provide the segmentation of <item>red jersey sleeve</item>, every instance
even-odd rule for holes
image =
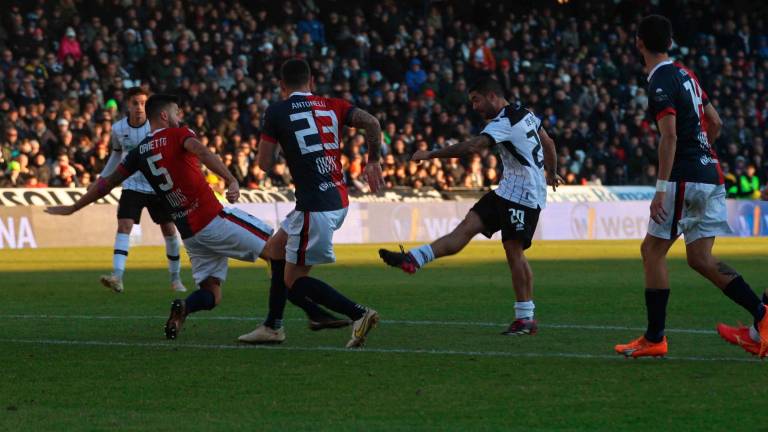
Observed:
[[[332,98],[328,100],[328,106],[332,108],[340,122],[339,127],[340,131],[344,126],[348,126],[348,122],[350,114],[356,109],[351,103],[343,99]]]
[[[179,150],[183,152],[183,146],[186,139],[191,138],[196,138],[196,134],[190,129],[186,127],[179,127],[174,130],[175,143],[179,146]]]

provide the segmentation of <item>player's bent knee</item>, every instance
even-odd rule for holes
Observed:
[[[199,284],[200,288],[206,290],[210,292],[214,295],[215,305],[218,305],[221,301],[222,297],[221,286],[221,280],[217,278],[213,277],[208,277]]]
[[[161,231],[162,233],[165,237],[174,236],[176,233],[175,225],[172,223],[161,224]]]
[[[689,254],[687,257],[687,262],[690,268],[700,273],[703,273],[707,271],[711,265],[711,261],[708,257],[700,255],[693,255]]]
[[[641,244],[640,250],[641,252],[641,256],[644,262],[654,261],[659,259],[662,256],[652,243],[646,239]]]
[[[126,234],[130,234],[132,230],[134,223],[135,222],[131,219],[119,219],[117,225],[117,230],[119,233]]]

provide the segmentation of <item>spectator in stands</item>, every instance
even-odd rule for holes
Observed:
[[[58,54],[58,61],[63,62],[67,57],[71,57],[74,61],[79,61],[83,55],[81,49],[80,45],[77,39],[75,30],[71,27],[67,27],[64,37],[60,40]]]
[[[51,186],[62,187],[73,187],[77,186],[77,173],[74,167],[70,165],[68,155],[62,153],[57,159],[57,163],[53,166],[52,175]]]
[[[288,184],[284,175],[252,170],[264,109],[279,97],[275,69],[286,57],[306,56],[315,71],[317,93],[342,97],[374,113],[385,126],[383,153],[393,155],[393,164],[384,166],[388,186],[430,186],[444,191],[464,186],[489,187],[502,174],[486,153],[480,155],[479,168],[472,158],[421,167],[409,174],[408,159],[415,146],[442,147],[476,133],[481,121],[468,108],[466,85],[481,75],[493,75],[501,82],[509,100],[522,102],[538,116],[557,143],[564,176],[570,183],[653,184],[657,159],[655,121],[646,117],[648,97],[643,88],[646,76],[637,61],[632,38],[637,16],[665,9],[647,2],[572,2],[568,5],[536,4],[532,7],[516,2],[446,2],[426,8],[417,2],[363,3],[352,8],[344,2],[309,1],[196,3],[186,1],[141,3],[108,1],[98,8],[88,8],[89,2],[70,2],[65,15],[55,1],[12,7],[0,26],[8,31],[0,40],[0,176],[10,176],[9,164],[22,152],[31,159],[30,173],[39,170],[37,153],[43,154],[50,171],[58,165],[57,157],[64,152],[81,179],[84,172],[95,175],[102,133],[122,114],[117,103],[126,87],[141,83],[149,90],[179,93],[187,122],[204,143],[231,162],[243,150],[249,163],[245,182],[263,188]],[[723,134],[714,145],[721,159],[740,177],[751,163],[760,185],[768,180],[764,146],[768,128],[768,24],[754,8],[705,0],[695,14],[675,14],[675,28],[688,29],[676,35],[674,57],[694,69],[724,121]],[[346,176],[353,190],[359,155],[366,150],[354,144],[363,131],[352,131],[342,137]],[[33,182],[60,184],[49,175]],[[92,146],[84,160],[82,146],[89,140]],[[744,167],[735,166],[738,157],[744,158]]]

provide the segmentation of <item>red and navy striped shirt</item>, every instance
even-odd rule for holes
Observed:
[[[341,132],[354,108],[350,103],[342,99],[321,97],[306,93],[294,92],[288,99],[270,105],[266,111],[261,139],[267,142],[278,142],[281,146],[296,187],[296,209],[300,211],[329,211],[348,207],[348,195],[342,169],[340,144]]]
[[[193,236],[207,225],[223,208],[206,181],[200,167],[200,162],[196,155],[184,149],[184,141],[196,136],[189,128],[166,128],[153,131],[134,149],[128,153],[117,169],[126,177],[140,170],[157,194],[162,197],[182,238],[187,238]]]
[[[710,144],[706,129],[707,125],[704,107],[710,103],[706,93],[702,89],[694,73],[680,64],[667,61],[659,64],[649,74],[648,85],[649,110],[656,122],[668,115],[676,115],[677,145],[670,180],[682,182],[692,182],[714,184],[723,184],[723,176],[717,156]]]

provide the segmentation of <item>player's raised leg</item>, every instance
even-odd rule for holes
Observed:
[[[289,296],[285,281],[285,246],[288,236],[284,230],[280,229],[268,240],[260,256],[270,263],[271,273],[271,281],[269,295],[269,307],[266,319],[259,327],[249,333],[242,335],[237,339],[241,342],[257,344],[270,343],[275,343],[278,338],[281,343],[285,338],[283,329],[283,315],[287,299],[290,297],[291,302],[302,309],[308,315],[311,330],[346,327],[351,323],[349,320],[336,317],[326,311],[306,297],[293,296]]]
[[[368,333],[378,324],[379,316],[376,311],[354,302],[323,281],[309,276],[312,266],[320,264],[326,264],[335,262],[332,239],[334,231],[340,227],[346,215],[346,209],[324,212],[294,211],[287,216],[282,228],[288,235],[285,251],[286,256],[285,282],[288,289],[288,296],[294,302],[304,298],[323,306],[330,310],[347,316],[353,322],[352,336],[347,344],[347,348],[356,348],[364,346]]]
[[[484,226],[480,217],[474,210],[470,210],[462,221],[453,231],[430,244],[424,244],[407,252],[399,251],[391,251],[384,249],[379,249],[379,255],[384,262],[390,266],[400,268],[407,273],[412,274],[430,262],[438,258],[455,254],[459,252],[478,234],[484,231]]]
[[[515,312],[515,321],[501,334],[508,335],[531,335],[536,333],[538,329],[534,313],[535,309],[535,305],[533,301],[533,274],[529,264],[524,254],[524,249],[525,245],[522,240],[512,239],[503,242],[508,264],[511,272],[516,301],[514,306]]]
[[[130,234],[135,221],[131,218],[118,218],[117,225],[117,231],[114,244],[113,253],[113,269],[111,275],[101,275],[100,282],[106,287],[117,293],[122,293],[124,289],[123,282],[123,277],[125,270],[130,247]]]
[[[670,292],[666,259],[667,254],[675,240],[656,237],[649,234],[645,238],[641,246],[641,251],[645,280],[645,299],[647,314],[647,328],[644,335],[626,344],[615,345],[615,351],[620,354],[634,358],[646,356],[660,357],[666,355],[668,350],[666,336],[664,335],[667,306]]]
[[[712,282],[716,286],[721,289],[726,296],[746,310],[753,317],[753,325],[743,330],[738,328],[730,328],[721,324],[717,328],[719,333],[725,340],[738,345],[752,353],[757,346],[762,346],[761,327],[768,329],[766,314],[766,306],[739,273],[727,264],[713,256],[712,251],[715,239],[714,237],[707,237],[693,241],[686,246],[687,260],[690,267]],[[758,348],[756,354],[761,355],[762,348]],[[748,336],[747,340],[742,339],[743,336]],[[768,337],[766,337],[766,342],[768,345]],[[768,336],[768,331],[764,335]]]
[[[293,264],[289,261],[286,265],[286,284],[289,288],[289,295],[292,299],[299,298],[307,298],[333,311],[347,316],[353,323],[352,337],[347,344],[347,348],[358,348],[364,346],[368,333],[378,324],[379,316],[376,311],[359,304],[350,299],[323,281],[309,276],[312,265]]]

